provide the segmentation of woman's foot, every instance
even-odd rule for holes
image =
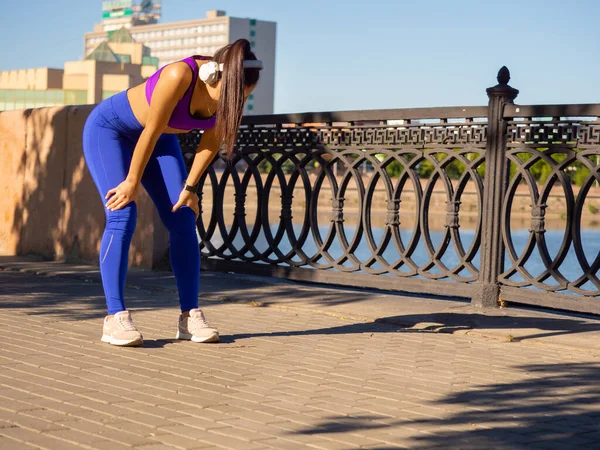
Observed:
[[[129,311],[122,311],[109,318],[107,316],[104,321],[102,341],[113,345],[122,346],[139,346],[143,344],[143,336],[137,329],[133,322]]]
[[[198,309],[193,309],[189,311],[189,317],[180,316],[176,339],[189,340],[200,343],[210,343],[219,341],[219,334],[217,329],[210,327],[202,311]]]

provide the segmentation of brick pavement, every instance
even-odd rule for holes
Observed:
[[[220,344],[196,344],[174,340],[178,304],[172,293],[140,289],[128,289],[128,304],[145,339],[144,348],[117,348],[99,342],[104,308],[100,284],[0,270],[0,448],[88,449],[268,449],[509,448],[513,449],[600,447],[600,386],[600,359],[593,353],[461,335],[420,331],[396,325],[338,318],[309,311],[209,302],[204,308],[210,321],[219,327],[223,338]]]

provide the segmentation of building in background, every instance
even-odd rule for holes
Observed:
[[[159,24],[161,7],[160,2],[147,0],[134,4],[132,0],[113,0],[103,2],[102,23],[95,25],[93,32],[85,34],[85,61],[66,62],[63,69],[40,68],[0,72],[0,111],[5,110],[76,104],[94,104],[116,93],[141,83],[160,67],[195,54],[211,56],[220,48],[241,38],[249,39],[255,55],[265,63],[258,86],[245,104],[244,114],[272,114],[274,106],[274,91],[276,24],[272,22],[229,17],[222,11],[208,11],[205,19]]]
[[[206,18],[179,22],[159,23],[161,8],[160,2],[146,0],[137,5],[131,0],[114,0],[103,3],[102,22],[94,26],[94,31],[85,34],[84,53],[87,57],[98,45],[108,39],[110,33],[123,27],[129,31],[134,40],[150,49],[148,55],[158,58],[159,67],[195,54],[211,56],[220,48],[240,38],[248,39],[251,43],[254,52],[265,64],[258,87],[246,104],[245,114],[272,114],[274,106],[274,88],[276,36],[276,23],[267,21],[227,16],[224,11],[211,10],[207,12]]]
[[[157,70],[158,60],[149,55],[149,49],[142,44],[136,43],[127,29],[123,28],[112,33],[107,40],[102,42],[82,61],[66,62],[63,69],[40,68],[0,72],[0,111],[41,107],[83,104],[94,104],[119,92],[141,83]]]
[[[132,26],[138,26],[158,23],[161,16],[161,5],[160,1],[154,0],[143,0],[138,4],[134,4],[132,0],[111,0],[102,2],[102,23],[95,26],[95,31],[100,30],[106,32],[117,30],[124,27],[129,29]]]

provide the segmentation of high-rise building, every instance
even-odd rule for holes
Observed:
[[[207,12],[206,18],[186,21],[166,23],[158,23],[160,16],[160,2],[145,0],[135,5],[132,0],[111,0],[103,3],[103,21],[94,26],[94,31],[85,34],[84,52],[86,56],[95,50],[98,45],[106,40],[110,34],[123,27],[130,32],[134,40],[148,48],[147,55],[158,58],[159,67],[195,54],[211,56],[220,48],[241,38],[248,39],[257,57],[265,63],[265,68],[261,74],[261,79],[255,91],[246,103],[245,114],[272,114],[274,105],[274,76],[276,33],[276,23],[246,18],[238,18],[227,16],[224,11],[211,10]]]

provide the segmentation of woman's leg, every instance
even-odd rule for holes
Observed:
[[[106,216],[106,227],[102,238],[100,252],[100,268],[107,305],[108,314],[112,315],[125,310],[124,297],[124,288],[128,262],[129,249],[136,223],[137,212],[136,203],[131,203],[121,210],[111,211],[104,208]],[[129,168],[133,147],[131,140],[127,138],[117,131],[108,127],[102,117],[92,113],[85,126],[83,140],[84,155],[89,170],[100,194],[103,204],[106,203],[105,197],[109,189],[113,188],[126,179]]]
[[[142,178],[142,184],[152,199],[164,224],[170,234],[170,258],[171,264],[178,288],[181,311],[186,313],[191,310],[198,308],[198,300],[200,265],[200,256],[199,245],[196,232],[196,219],[194,211],[188,207],[183,207],[172,213],[172,206],[177,202],[187,176],[184,160],[177,137],[171,134],[163,134],[159,139]]]

